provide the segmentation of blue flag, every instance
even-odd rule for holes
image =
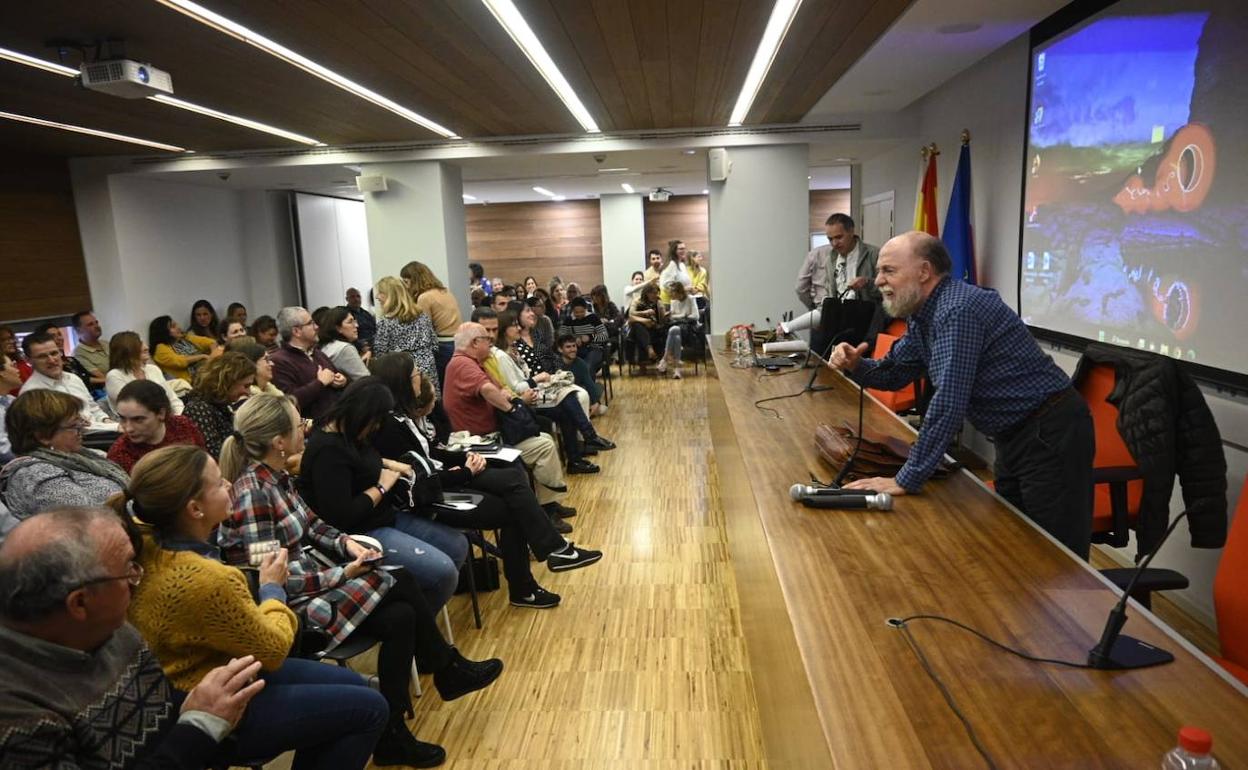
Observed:
[[[971,164],[969,142],[963,142],[944,226],[943,240],[952,258],[952,275],[971,284],[977,284],[977,279],[972,212]]]

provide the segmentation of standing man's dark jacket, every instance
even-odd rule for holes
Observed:
[[[1137,526],[1138,555],[1147,555],[1157,546],[1170,521],[1170,501],[1177,472],[1181,486],[1193,548],[1222,548],[1227,537],[1227,466],[1219,431],[1203,395],[1190,374],[1172,360],[1162,356],[1094,342],[1084,352],[1073,378],[1077,387],[1093,364],[1106,364],[1116,369],[1116,386],[1106,400],[1119,409],[1117,428],[1140,469],[1144,482]]]

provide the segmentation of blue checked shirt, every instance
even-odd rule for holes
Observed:
[[[986,435],[995,437],[1015,427],[1040,407],[1048,397],[1072,385],[1069,377],[1041,350],[1020,318],[993,292],[948,277],[938,284],[918,312],[907,320],[907,333],[879,360],[862,360],[852,376],[858,383],[875,389],[896,390],[906,386],[926,370],[935,389],[918,438],[896,479],[898,486],[915,493],[932,473],[965,419]]]

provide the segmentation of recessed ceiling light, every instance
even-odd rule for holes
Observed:
[[[965,34],[977,31],[983,27],[982,23],[969,22],[967,23],[956,23],[948,24],[938,27],[937,31],[942,34],[951,35]]]
[[[600,129],[586,108],[551,58],[542,44],[511,0],[481,0],[521,49],[586,132],[598,133]]]
[[[186,152],[185,148],[126,135],[38,118],[0,111],[1,118],[93,136],[174,152]]]
[[[244,26],[189,0],[156,0],[161,3],[221,32],[235,37],[361,98],[400,116],[446,138],[455,139],[461,138],[451,130],[420,114],[391,100],[300,54]]]
[[[230,114],[201,105],[164,95],[147,96],[149,100],[186,110],[312,146],[326,146],[324,142],[243,117]],[[0,47],[0,58],[34,67],[48,72],[74,78],[80,74],[77,70],[57,63],[41,59]]]
[[[696,150],[692,149],[686,149],[682,151],[682,154],[688,156],[692,156],[696,154]]]
[[[629,194],[634,194],[635,192],[634,188],[630,184],[626,183],[621,183],[621,186],[624,191]]]
[[[776,0],[764,32],[729,120],[728,126],[740,126],[746,117],[755,99],[763,81],[796,14],[803,0]]]
[[[812,176],[808,175],[808,181],[812,180],[813,178]]]
[[[703,195],[708,195],[709,193],[709,189],[703,189],[701,193]]]
[[[464,201],[474,201],[478,199],[475,196],[465,193],[461,195]]]

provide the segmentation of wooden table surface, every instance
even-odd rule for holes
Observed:
[[[889,617],[936,613],[961,621],[1000,641],[1042,657],[1084,661],[1119,595],[1094,572],[965,472],[926,485],[921,495],[896,497],[892,512],[808,509],[790,499],[789,486],[834,475],[813,449],[816,424],[857,422],[857,390],[847,379],[826,370],[819,379],[834,389],[769,403],[783,420],[753,406],[755,399],[800,391],[809,373],[778,376],[732,368],[725,353],[713,345],[718,383],[707,388],[708,407],[732,561],[741,597],[742,618],[770,768],[975,768],[987,766],[898,630],[885,625]],[[1174,664],[1127,672],[1085,670],[1022,661],[948,624],[914,620],[909,628],[992,757],[1001,767],[1156,768],[1183,724],[1199,725],[1214,734],[1214,753],[1225,768],[1248,767],[1248,692],[1164,625],[1132,602],[1124,632],[1174,653]],[[868,398],[866,417],[868,428],[913,440],[913,430]]]

